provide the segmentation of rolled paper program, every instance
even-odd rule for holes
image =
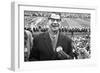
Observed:
[[[62,47],[60,45],[58,48],[57,46],[56,52],[62,56],[63,58],[67,58],[67,59],[71,57],[66,53],[64,52]]]
[[[63,50],[61,46],[60,46],[56,48],[57,53],[58,52],[62,50]]]

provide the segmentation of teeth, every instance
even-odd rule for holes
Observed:
[[[52,24],[52,27],[59,27],[59,24]]]

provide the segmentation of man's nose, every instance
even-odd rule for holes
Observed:
[[[54,23],[57,23],[57,20],[55,20]]]

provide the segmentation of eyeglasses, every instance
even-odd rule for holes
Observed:
[[[54,22],[55,21],[60,22],[62,20],[60,19],[48,18],[50,20]]]

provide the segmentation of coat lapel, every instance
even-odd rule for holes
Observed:
[[[62,38],[60,33],[59,33],[57,42],[56,47],[56,48],[60,46],[62,47]]]
[[[45,39],[44,43],[46,47],[47,45],[47,48],[45,49],[47,49],[49,54],[52,56],[56,56],[56,52],[53,51],[52,43],[48,32],[45,36]],[[62,45],[62,38],[59,32],[57,43],[56,45],[56,49],[58,46],[64,47]]]
[[[53,53],[53,49],[51,41],[49,34],[48,32],[45,37],[45,44],[47,47],[48,51],[52,56],[54,52]]]

